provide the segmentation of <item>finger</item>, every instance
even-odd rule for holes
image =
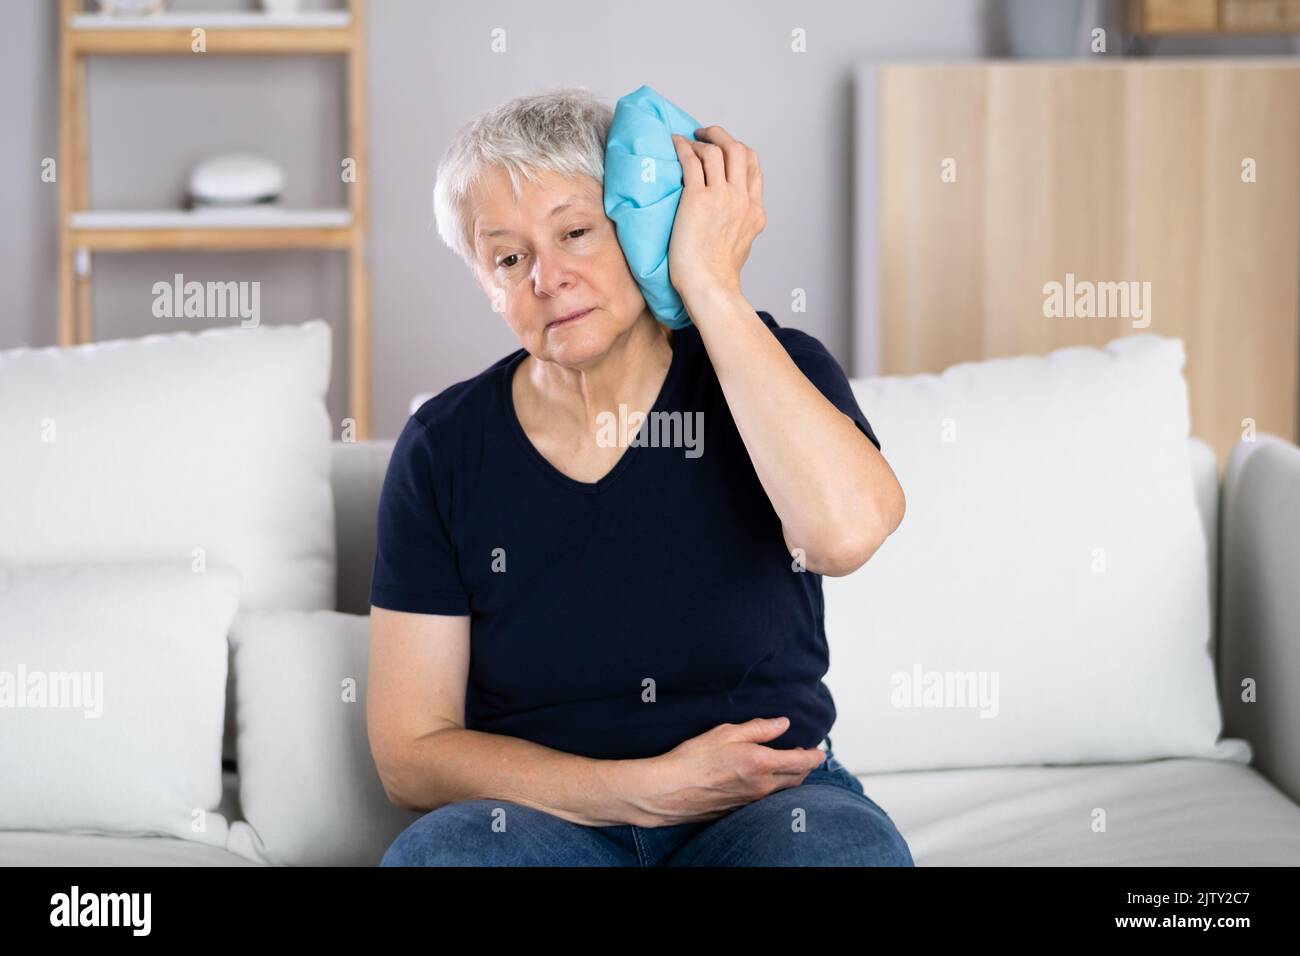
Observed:
[[[749,154],[748,177],[748,193],[752,202],[762,205],[763,196],[763,175],[756,151],[750,150]]]
[[[727,153],[728,180],[738,197],[748,197],[750,189],[750,175],[752,150],[744,143],[737,140],[723,150]]]
[[[724,147],[736,141],[721,125],[712,125],[699,128],[694,131],[697,138]]]
[[[713,144],[705,142],[690,142],[689,144],[696,153],[702,163],[707,186],[722,188],[726,186],[727,180],[724,155],[720,148]]]
[[[749,191],[749,157],[750,151],[745,144],[731,136],[723,127],[715,125],[695,130],[697,137],[717,146],[723,151],[725,175],[728,184],[738,195],[747,195]]]
[[[739,742],[758,742],[768,740],[785,733],[789,726],[789,718],[783,715],[775,718],[756,718],[737,724],[718,725],[727,729],[723,733],[729,740]]]
[[[673,133],[672,138],[678,157],[683,169],[683,186],[694,189],[702,189],[705,185],[705,175],[698,156],[692,148],[691,142],[684,137]]]
[[[770,748],[775,756],[771,773],[776,774],[805,774],[821,765],[824,760],[824,752],[817,748],[797,748],[786,750],[778,750]]]

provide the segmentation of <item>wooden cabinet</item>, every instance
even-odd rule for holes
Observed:
[[[1185,60],[997,61],[945,64],[892,64],[875,67],[859,94],[870,99],[876,145],[859,162],[860,186],[879,215],[860,219],[859,246],[872,260],[859,259],[856,374],[908,374],[939,371],[957,362],[1018,354],[1043,354],[1066,345],[1101,345],[1120,336],[1151,333],[1184,340],[1193,434],[1209,441],[1221,461],[1251,427],[1296,441],[1300,352],[1300,62],[1290,58]],[[1077,289],[1091,282],[1099,296],[1092,315],[1048,315],[1050,283]],[[1146,293],[1143,316],[1107,294],[1101,283],[1138,283],[1129,290]]]

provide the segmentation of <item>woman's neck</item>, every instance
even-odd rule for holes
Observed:
[[[529,355],[524,373],[526,385],[523,396],[525,405],[532,405],[535,411],[545,410],[546,417],[552,425],[564,422],[567,426],[585,431],[597,428],[601,412],[618,413],[621,404],[629,411],[649,412],[663,386],[672,358],[671,330],[666,330],[647,309],[611,346],[598,361],[585,368],[567,368],[552,362],[541,362]]]

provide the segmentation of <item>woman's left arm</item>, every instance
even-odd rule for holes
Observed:
[[[801,548],[807,570],[834,576],[847,574],[863,565],[902,521],[906,499],[894,473],[872,441],[806,377],[741,292],[739,275],[754,239],[766,223],[762,205],[762,174],[755,153],[715,125],[695,132],[704,143],[673,137],[683,166],[684,186],[670,245],[669,274],[701,336],[754,469],[782,523],[785,542],[792,553]]]
[[[787,549],[802,549],[808,570],[834,576],[848,574],[864,564],[901,522],[905,505],[903,492],[889,464],[848,415],[833,405],[799,368],[741,293],[720,291],[707,296],[684,300],[709,354],[732,415],[759,478],[781,522]]]

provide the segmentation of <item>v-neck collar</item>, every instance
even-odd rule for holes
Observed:
[[[508,362],[501,377],[500,396],[508,425],[526,454],[540,469],[554,480],[574,491],[587,494],[598,494],[605,490],[630,466],[644,446],[629,443],[618,460],[605,475],[594,482],[583,482],[566,475],[546,459],[527,436],[518,417],[513,398],[512,383],[519,366],[529,353],[521,348]],[[669,368],[650,412],[659,412],[678,376],[685,352],[684,341],[686,329],[674,330],[669,342],[672,352]],[[648,413],[641,426],[643,430],[651,418]]]

